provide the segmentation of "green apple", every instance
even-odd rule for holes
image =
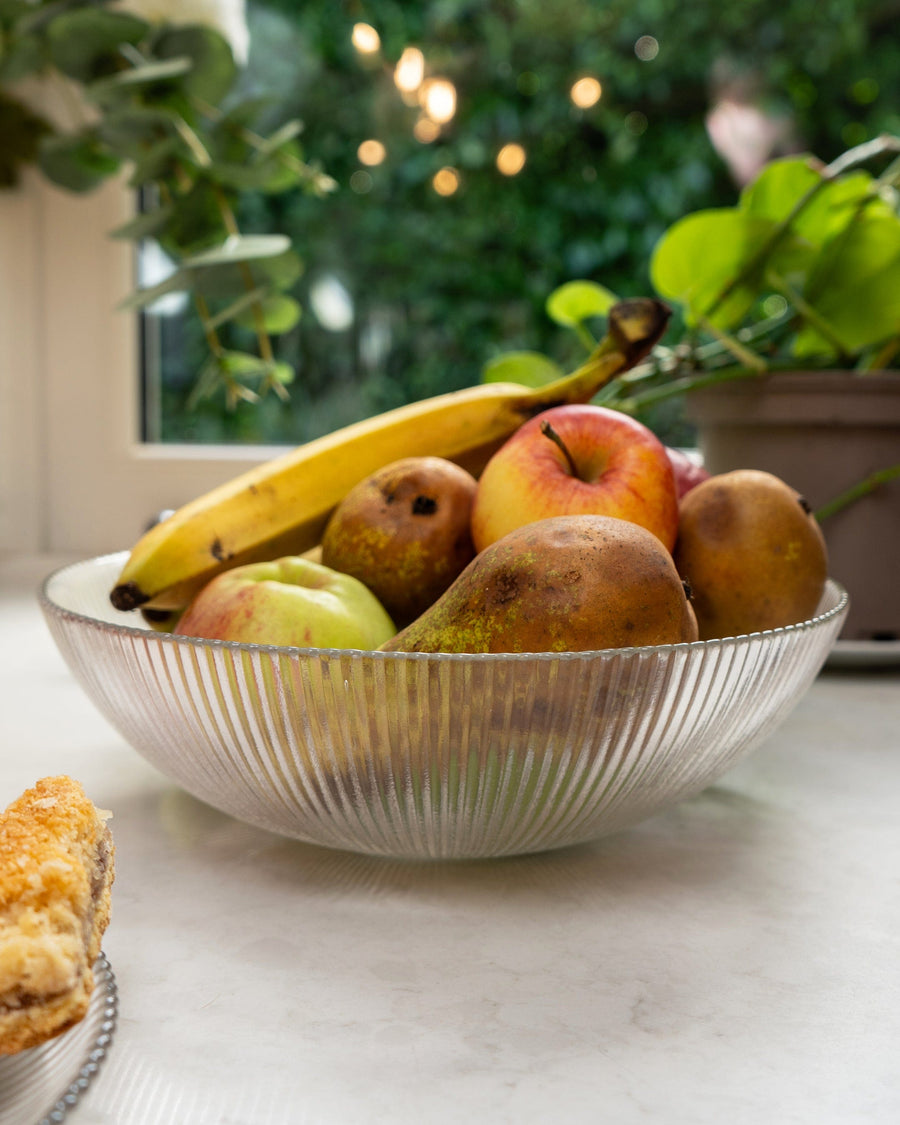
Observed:
[[[376,649],[397,632],[392,621],[378,599],[357,579],[300,556],[288,556],[276,560],[249,564],[228,570],[213,578],[193,599],[174,629],[175,634],[202,638],[296,647]]]

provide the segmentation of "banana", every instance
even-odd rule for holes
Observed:
[[[331,512],[353,486],[384,465],[405,456],[436,455],[458,462],[477,475],[489,457],[525,420],[554,405],[587,401],[611,378],[638,363],[662,336],[670,315],[668,307],[650,297],[621,301],[610,310],[606,335],[583,366],[565,377],[536,390],[509,383],[485,384],[423,400],[348,426],[303,445],[246,472],[190,502],[147,531],[134,546],[109,596],[118,610],[142,608],[160,613],[182,609],[199,589],[220,571],[252,561],[302,553],[317,545]]]

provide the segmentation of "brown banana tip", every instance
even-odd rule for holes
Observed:
[[[115,586],[110,593],[110,601],[115,608],[122,611],[134,610],[150,600],[149,595],[145,594],[132,580]]]
[[[619,302],[610,309],[607,328],[629,363],[633,365],[643,358],[663,336],[672,314],[671,308],[657,298],[631,298]]]

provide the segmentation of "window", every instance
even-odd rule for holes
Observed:
[[[0,195],[0,550],[90,554],[127,548],[157,511],[182,503],[272,452],[262,449],[149,445],[140,441],[137,320],[115,307],[132,288],[133,261],[130,247],[108,237],[109,230],[127,217],[134,204],[131,192],[116,182],[87,197],[71,197],[30,174],[19,189]]]

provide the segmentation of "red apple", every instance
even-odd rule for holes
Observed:
[[[202,588],[182,615],[174,630],[176,634],[203,638],[297,647],[376,649],[396,633],[395,626],[378,600],[359,580],[304,558],[291,556],[272,561],[249,564],[223,572]]]
[[[667,447],[667,453],[673,468],[677,494],[679,501],[694,487],[710,477],[710,474],[701,463],[680,448]]]
[[[537,520],[562,515],[604,515],[632,521],[655,534],[670,552],[675,542],[678,520],[678,505],[673,469],[663,443],[648,428],[621,412],[590,405],[561,405],[547,410],[524,423],[490,459],[479,480],[472,516],[472,536],[478,552],[514,529]]]

